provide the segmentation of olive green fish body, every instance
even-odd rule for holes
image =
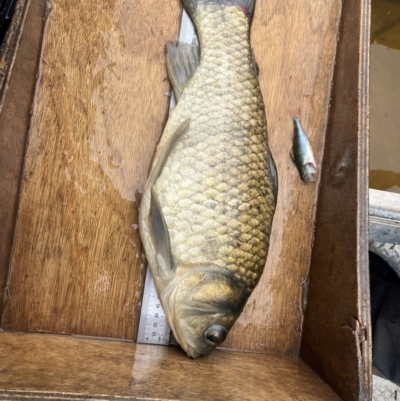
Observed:
[[[198,32],[201,50],[200,62],[194,74],[179,93],[179,102],[171,114],[159,145],[152,171],[167,147],[168,153],[156,179],[153,173],[153,198],[158,200],[156,207],[161,209],[157,227],[164,227],[171,254],[171,276],[160,279],[160,267],[169,257],[160,258],[148,232],[150,190],[147,185],[140,212],[140,227],[145,248],[161,300],[171,326],[183,348],[193,357],[211,352],[198,344],[184,345],[188,337],[204,334],[208,339],[218,337],[218,327],[227,331],[239,315],[262,273],[266,260],[276,200],[276,189],[271,170],[273,162],[268,149],[265,111],[258,80],[255,73],[249,41],[249,32],[253,1],[225,0],[185,0],[184,3],[193,19]],[[223,305],[204,324],[194,320],[189,309],[177,311],[177,303],[191,303],[194,308],[210,311],[218,305]],[[186,325],[184,335],[176,327]],[[210,293],[215,298],[222,297],[220,301],[210,299]],[[155,237],[161,228],[154,228]]]
[[[265,113],[258,81],[255,75],[248,38],[249,20],[237,6],[223,8],[217,4],[204,5],[202,11],[199,3],[199,16],[196,20],[201,46],[201,62],[194,76],[184,91],[164,132],[165,138],[183,120],[190,117],[190,129],[174,147],[155,186],[171,237],[172,255],[178,267],[193,263],[205,263],[212,262],[229,268],[241,279],[246,281],[250,292],[259,279],[265,263],[268,241],[275,204],[269,171]]]

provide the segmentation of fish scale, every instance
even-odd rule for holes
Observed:
[[[238,6],[227,6],[222,9],[216,4],[199,3],[196,19],[201,46],[201,62],[195,74],[183,92],[178,104],[171,114],[160,143],[161,147],[185,119],[190,119],[190,129],[177,142],[170,152],[155,187],[170,236],[172,255],[177,269],[192,264],[213,263],[230,269],[238,279],[246,283],[248,294],[252,291],[259,279],[265,264],[275,203],[269,169],[269,157],[266,134],[265,112],[258,81],[255,75],[250,49],[248,45],[248,20]]]

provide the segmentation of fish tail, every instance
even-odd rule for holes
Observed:
[[[218,4],[222,6],[230,6],[235,5],[241,8],[245,15],[251,20],[254,14],[255,4],[256,0],[182,0],[182,3],[185,9],[191,17],[193,19],[199,4],[208,4],[206,3],[214,4]]]

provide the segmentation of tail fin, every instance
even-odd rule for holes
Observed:
[[[188,13],[192,19],[193,19],[199,3],[208,4],[206,3],[214,4],[218,4],[222,6],[237,6],[241,8],[246,16],[251,20],[254,14],[255,4],[256,0],[182,0],[182,3],[185,9]]]

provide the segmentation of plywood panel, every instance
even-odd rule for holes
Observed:
[[[2,296],[6,283],[11,254],[11,250],[15,225],[18,200],[26,141],[31,113],[31,108],[36,80],[43,31],[46,0],[32,0],[30,3],[12,73],[9,83],[7,94],[1,107],[0,120],[0,236],[0,295]],[[4,303],[0,302],[0,316],[1,316]]]
[[[293,126],[292,117],[299,114],[304,127],[310,135],[318,166],[321,164],[330,91],[336,48],[336,40],[341,2],[336,0],[324,1],[306,0],[270,1],[258,1],[252,33],[252,44],[260,71],[259,79],[266,107],[270,146],[278,169],[279,188],[277,209],[274,219],[272,236],[266,269],[244,312],[233,328],[224,346],[237,349],[297,356],[299,351],[303,317],[303,301],[306,297],[316,203],[318,192],[319,175],[315,184],[303,185],[289,155],[292,144]]]
[[[8,286],[8,296],[3,319],[3,328],[10,329],[48,331],[125,338],[135,338],[139,315],[145,263],[137,227],[136,192],[142,189],[155,145],[166,121],[168,100],[164,94],[169,88],[164,62],[165,41],[177,37],[181,10],[179,0],[154,2],[117,0],[74,2],[67,0],[50,1],[43,43],[42,56],[24,171],[18,221]]]
[[[309,368],[301,360],[279,357],[218,350],[210,356],[195,361],[191,360],[177,347],[166,347],[150,345],[137,345],[126,342],[92,340],[50,335],[5,333],[0,333],[0,352],[2,356],[2,362],[0,366],[0,398],[5,399],[4,395],[32,399],[34,395],[39,399],[91,399],[114,400],[117,396],[137,400],[178,400],[249,401],[264,400],[285,401],[289,400],[326,401],[341,401],[331,389]]]
[[[369,0],[344,0],[343,5],[343,14],[340,32],[337,61],[334,78],[331,108],[324,156],[321,186],[316,222],[315,239],[312,257],[308,305],[305,317],[301,355],[346,401],[371,400],[371,345],[372,335],[370,325],[368,254],[368,76],[369,54]]]

